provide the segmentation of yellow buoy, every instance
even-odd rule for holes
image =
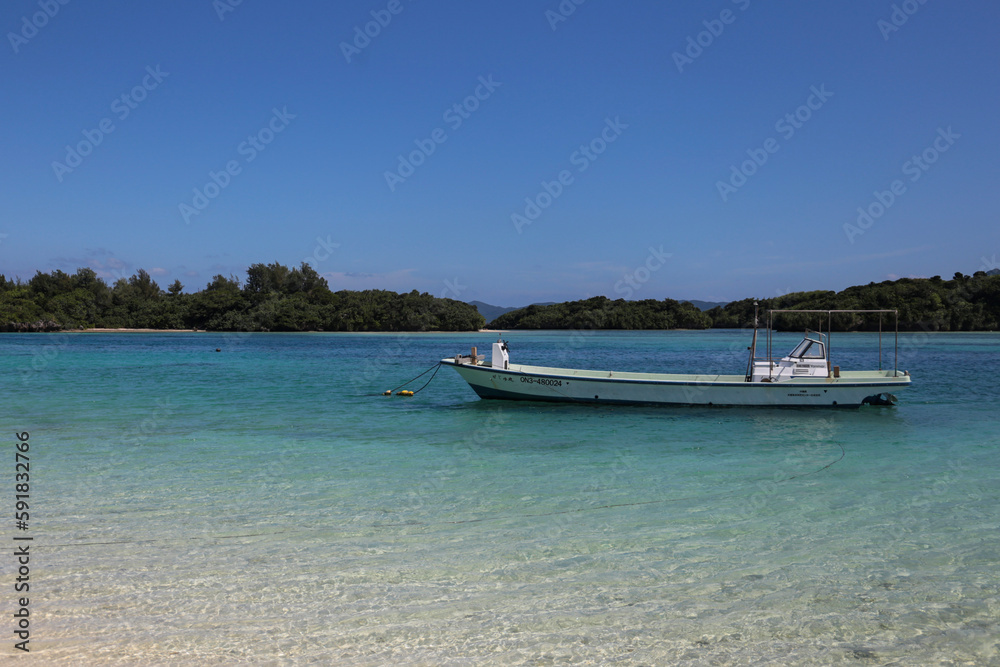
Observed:
[[[387,396],[392,394],[391,390],[388,390],[382,393],[383,396]]]

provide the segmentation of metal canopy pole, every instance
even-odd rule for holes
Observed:
[[[882,368],[882,322],[883,318],[882,313],[879,313],[879,365],[878,367],[880,371]]]
[[[772,342],[773,311],[769,310],[768,317],[768,337],[767,346],[768,368],[769,371],[768,376],[769,381],[771,381],[773,364],[772,359],[772,349],[771,351]]]
[[[879,371],[882,367],[882,344],[881,339],[883,324],[881,314],[892,312],[895,318],[894,369],[894,374],[898,376],[898,309],[828,309],[824,310],[806,309],[774,309],[768,311],[768,356],[770,369],[771,349],[771,329],[773,325],[773,314],[789,312],[800,314],[809,313],[828,313],[828,356],[831,349],[832,313],[880,313],[879,351]]]
[[[831,354],[832,332],[832,316],[828,312],[828,328],[826,336],[826,346],[825,350],[826,356],[826,364],[827,376],[828,378],[832,376],[832,358]],[[820,333],[820,341],[823,341],[822,331]],[[819,319],[821,323],[821,315]]]

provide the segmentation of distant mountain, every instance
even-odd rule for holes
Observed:
[[[469,304],[474,306],[484,317],[488,323],[506,313],[519,309],[521,307],[505,307],[497,306],[478,301],[470,301]],[[546,302],[532,305],[552,305],[556,302]]]
[[[682,302],[690,303],[702,311],[706,311],[711,309],[717,306],[722,307],[726,306],[729,302],[712,302],[696,300],[683,300]]]
[[[995,268],[988,271],[986,272],[988,276],[996,275],[1000,274],[1000,268]]]
[[[475,307],[480,314],[483,315],[487,323],[506,313],[518,309],[514,307],[503,307],[491,305],[480,301],[470,301],[469,304]]]

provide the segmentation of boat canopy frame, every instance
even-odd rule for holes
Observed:
[[[769,375],[774,365],[774,359],[772,353],[774,315],[786,313],[801,314],[826,314],[828,327],[825,336],[822,331],[822,319],[820,319],[818,329],[814,332],[819,334],[820,340],[826,344],[826,355],[828,366],[830,365],[832,345],[832,315],[837,314],[879,314],[878,344],[879,352],[878,369],[882,370],[882,354],[883,315],[889,313],[894,314],[894,376],[898,375],[898,309],[769,309],[768,314],[766,332],[766,357],[762,359],[756,358],[756,346],[758,319],[755,312],[754,324],[755,328],[748,371],[749,378],[754,361],[768,361]],[[807,338],[811,330],[806,329]]]

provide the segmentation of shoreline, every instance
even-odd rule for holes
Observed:
[[[555,332],[573,332],[573,329],[519,329],[515,330],[497,329],[430,331],[288,331],[249,332],[235,331],[212,331],[197,329],[106,328],[92,328],[88,329],[66,329],[50,331],[8,331],[0,333],[15,334],[78,334],[101,333],[193,333],[216,334],[332,334],[369,335],[405,335],[468,334],[493,334]],[[625,332],[684,332],[707,331],[752,331],[752,330],[732,328],[678,329],[590,329],[586,331]],[[899,334],[987,334],[998,333],[994,330],[943,331],[899,330]],[[853,334],[878,333],[873,331],[835,331],[838,335]],[[894,331],[883,332],[884,335],[893,335]],[[788,331],[781,331],[777,333],[788,333]]]
[[[156,329],[140,328],[136,329],[128,328],[93,328],[89,329],[66,329],[50,333],[76,333],[80,334],[91,333],[206,333],[206,330],[188,329]]]
[[[327,331],[266,332],[213,331],[194,329],[160,329],[138,328],[92,328],[88,329],[69,329],[46,332],[9,332],[13,333],[56,333],[60,334],[67,333],[81,334],[94,333],[201,333],[224,334],[297,334],[319,333],[328,334],[377,334],[381,335],[390,334],[462,334],[485,333],[508,333],[510,330],[490,329],[482,329],[474,331],[461,331],[457,330],[447,331],[356,331],[352,332],[340,331],[333,332]]]

